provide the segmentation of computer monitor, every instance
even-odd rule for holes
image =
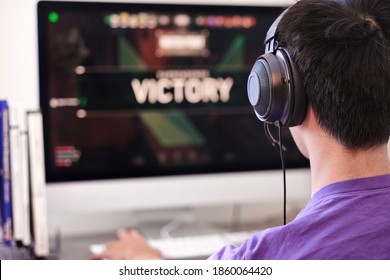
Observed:
[[[38,3],[38,18],[40,101],[44,121],[45,167],[50,212],[86,213],[166,208],[224,203],[239,203],[270,198],[268,187],[281,186],[280,160],[278,152],[272,148],[247,99],[246,87],[247,77],[255,59],[263,52],[263,40],[270,25],[281,11],[281,7],[177,4],[63,2],[45,1]],[[284,154],[287,167],[292,168],[308,167],[308,163],[297,150],[289,133],[285,130],[284,141],[288,151]],[[57,218],[55,223],[62,224]]]

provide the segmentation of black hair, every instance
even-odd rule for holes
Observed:
[[[352,150],[369,148],[387,143],[390,136],[390,0],[301,0],[289,8],[279,23],[276,35],[279,44],[287,49],[296,65],[301,76],[306,96],[321,126],[341,143]]]

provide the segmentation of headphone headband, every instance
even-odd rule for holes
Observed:
[[[266,52],[274,51],[274,43],[276,35],[276,31],[279,23],[281,19],[282,19],[284,15],[284,14],[289,10],[287,9],[283,11],[272,24],[268,30],[264,42],[265,47],[266,45]],[[271,46],[272,48],[272,49],[270,48]]]

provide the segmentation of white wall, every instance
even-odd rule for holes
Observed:
[[[36,14],[35,12],[36,0],[27,0],[25,1],[17,0],[15,1],[0,1],[0,94],[0,98],[12,99],[23,103],[30,107],[34,107],[38,106],[38,67],[36,31]]]

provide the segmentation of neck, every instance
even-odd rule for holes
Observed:
[[[375,147],[367,150],[353,151],[348,150],[342,145],[331,140],[334,143],[325,143],[318,145],[318,141],[309,152],[310,154],[310,158],[312,182],[312,195],[321,188],[332,183],[352,179],[377,176],[386,174],[390,174],[390,162],[386,145]]]

